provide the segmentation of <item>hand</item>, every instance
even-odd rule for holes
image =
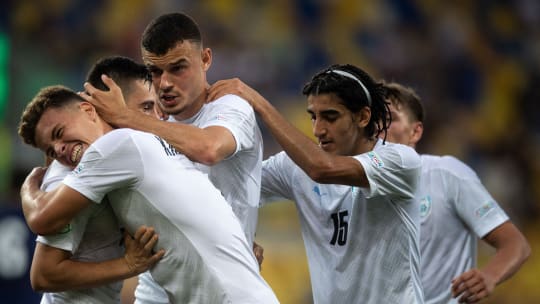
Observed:
[[[460,303],[476,303],[492,294],[495,287],[495,282],[490,277],[480,270],[476,269],[471,269],[452,280],[452,296],[455,298],[461,296],[458,301]]]
[[[267,101],[256,91],[247,85],[237,78],[231,79],[218,81],[208,88],[207,102],[213,101],[225,95],[229,94],[233,94],[239,96],[243,98],[257,111],[259,104]]]
[[[153,247],[157,244],[158,236],[152,227],[141,226],[135,233],[133,239],[126,231],[124,235],[125,253],[124,257],[129,268],[133,275],[139,274],[149,269],[163,257],[165,253],[164,249],[159,250],[157,253],[153,253]]]
[[[39,189],[42,183],[43,179],[43,178],[47,170],[47,167],[35,167],[26,178],[21,187],[20,194],[22,198],[26,195],[34,196],[35,192],[35,191],[39,191]]]
[[[264,248],[255,242],[253,244],[253,251],[256,258],[258,262],[260,269],[262,269],[262,265],[264,258],[263,254],[264,252]]]
[[[109,91],[102,91],[96,88],[89,83],[88,82],[84,83],[85,92],[79,92],[79,96],[83,98],[86,101],[91,103],[96,109],[102,118],[107,122],[113,125],[117,125],[118,121],[120,120],[121,116],[129,112],[120,87],[111,78],[106,75],[102,75],[101,78],[104,83],[109,89]]]

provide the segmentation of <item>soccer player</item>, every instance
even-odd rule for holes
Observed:
[[[421,202],[421,273],[426,303],[455,303],[458,299],[460,303],[475,303],[489,296],[493,291],[496,285],[511,277],[521,266],[530,254],[530,247],[521,232],[514,226],[505,213],[485,188],[473,170],[465,164],[452,156],[438,156],[423,154],[421,158],[422,162],[422,170],[417,201]],[[424,110],[419,97],[413,90],[396,83],[386,83],[386,98],[390,105],[392,120],[387,133],[389,141],[405,144],[415,148],[423,133]],[[476,268],[477,238],[481,238],[485,242],[496,249],[496,253],[482,269]]]
[[[127,245],[126,260],[133,265],[126,267],[118,267],[110,260],[124,256],[124,250],[120,245],[121,235],[116,218],[108,202],[93,204],[75,217],[68,227],[58,234],[38,237],[31,269],[31,281],[34,289],[41,291],[54,291],[43,293],[42,303],[87,303],[91,302],[108,303],[119,303],[123,279],[136,275],[148,269],[152,264],[133,263],[133,249],[137,249],[130,237],[125,239]],[[151,80],[145,66],[137,63],[128,58],[116,56],[104,58],[95,63],[88,75],[87,80],[95,85],[106,89],[99,77],[103,74],[109,75],[119,83],[126,100],[127,106],[157,117],[156,104],[157,97],[151,85]],[[54,160],[48,168],[41,187],[45,191],[50,191],[57,187],[73,168],[62,165]],[[142,227],[140,233],[135,233],[136,239],[150,242],[147,248],[152,248],[158,240],[150,237],[153,231]],[[159,253],[153,260],[149,260],[153,265],[163,253]],[[146,254],[150,257],[151,250],[147,250]],[[150,235],[144,236],[145,231]]]
[[[220,81],[212,86],[208,98],[213,99],[224,94],[235,93],[249,101],[284,150],[264,161],[261,190],[263,200],[286,199],[294,201],[298,210],[311,278],[314,303],[422,303],[423,299],[419,274],[419,207],[413,198],[420,171],[420,159],[413,149],[403,145],[387,143],[376,137],[386,130],[387,105],[384,100],[382,87],[361,69],[351,65],[335,65],[316,74],[304,87],[303,94],[307,96],[307,111],[312,119],[313,133],[318,141],[317,145],[293,126],[263,97],[237,79]]]
[[[112,90],[108,92],[97,90],[90,85],[84,86],[90,95],[80,95],[85,99],[95,105],[102,117],[114,126],[131,128],[153,133],[163,138],[174,146],[176,150],[198,163],[198,168],[209,174],[210,179],[222,193],[239,220],[245,233],[248,243],[253,244],[256,228],[260,186],[262,157],[263,153],[262,138],[253,110],[245,100],[235,95],[224,96],[209,104],[206,103],[206,90],[209,86],[205,76],[212,63],[212,51],[204,45],[198,25],[187,15],[180,13],[170,13],[158,17],[149,24],[142,35],[142,50],[143,60],[151,72],[153,83],[158,93],[161,107],[169,117],[169,122],[155,120],[126,108],[120,90],[107,78],[103,79]],[[163,293],[147,274],[142,274],[136,292],[137,303],[156,302],[166,303]],[[257,257],[261,262],[262,255]]]
[[[43,89],[27,107],[22,115],[20,133],[26,143],[37,147],[65,165],[76,167],[55,190],[48,192],[40,191],[38,185],[43,172],[38,167],[28,176],[21,190],[23,208],[30,227],[37,233],[44,234],[56,231],[67,224],[82,209],[92,204],[101,202],[106,194],[121,225],[133,234],[136,227],[145,224],[154,227],[160,234],[158,246],[167,250],[164,258],[151,269],[152,276],[166,291],[171,303],[276,303],[277,299],[258,271],[258,267],[238,221],[227,203],[205,174],[195,169],[194,164],[160,138],[152,134],[128,129],[115,129],[99,117],[94,107],[74,92],[61,87]]]

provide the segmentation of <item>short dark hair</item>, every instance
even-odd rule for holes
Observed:
[[[150,22],[143,32],[141,44],[143,49],[149,52],[159,56],[166,54],[167,52],[178,44],[186,40],[198,43],[202,43],[202,37],[197,23],[188,15],[181,13],[170,13],[162,15]]]
[[[76,92],[64,86],[59,85],[43,87],[32,100],[28,104],[22,114],[18,129],[18,133],[25,143],[36,147],[35,135],[36,127],[44,112],[50,108],[61,108],[76,102],[85,101]]]
[[[369,122],[365,129],[367,138],[375,137],[384,131],[386,138],[386,133],[389,123],[387,119],[389,111],[388,104],[384,99],[384,90],[381,83],[376,82],[371,76],[361,69],[353,65],[347,64],[343,65],[334,65],[316,74],[304,87],[302,92],[306,96],[324,94],[334,94],[341,99],[346,108],[355,113],[359,112],[362,108],[368,106],[371,110],[371,117]],[[346,72],[344,76],[342,72]]]
[[[412,88],[402,85],[398,83],[392,82],[387,83],[383,82],[383,85],[385,89],[385,97],[390,103],[394,105],[399,109],[403,108],[408,112],[409,116],[413,121],[424,122],[425,114],[420,98]]]
[[[91,85],[101,90],[108,91],[109,89],[101,79],[101,75],[104,74],[113,79],[121,89],[124,94],[128,94],[133,80],[142,80],[151,84],[151,76],[145,65],[136,62],[130,58],[121,56],[112,56],[110,57],[105,57],[98,60],[92,67],[88,73],[86,79]]]

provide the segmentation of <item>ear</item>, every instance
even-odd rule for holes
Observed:
[[[369,107],[365,106],[359,112],[355,113],[354,114],[356,120],[356,124],[357,124],[359,128],[364,128],[368,125],[371,118],[371,110]]]
[[[205,72],[210,68],[212,61],[212,52],[210,48],[204,48],[202,51],[202,58],[203,68]]]
[[[91,103],[84,101],[85,102],[80,102],[79,107],[81,110],[82,111],[89,116],[92,121],[96,121],[97,119],[97,112],[95,108]]]
[[[409,140],[410,144],[410,145],[415,146],[420,140],[423,134],[423,123],[417,121],[412,124],[412,133]]]

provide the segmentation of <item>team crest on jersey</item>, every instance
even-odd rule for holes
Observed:
[[[72,171],[74,174],[78,174],[82,172],[84,168],[85,167],[83,163],[79,163],[79,165]]]
[[[374,151],[371,151],[367,153],[367,154],[370,159],[378,168],[382,168],[384,165],[383,161],[382,160]]]
[[[475,213],[476,217],[481,218],[483,217],[495,208],[495,202],[493,201],[488,201],[488,202],[477,209],[476,208]]]
[[[430,196],[428,194],[427,196],[422,198],[420,202],[420,215],[422,218],[426,217],[430,214],[432,207],[432,200]]]

